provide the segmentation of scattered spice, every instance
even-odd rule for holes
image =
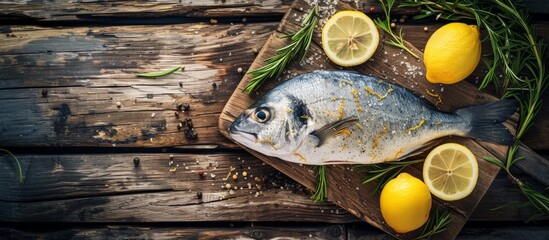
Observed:
[[[375,12],[375,7],[370,7],[369,11],[370,9],[370,12],[373,12],[371,13]]]
[[[202,177],[204,176],[205,172],[203,170],[199,170],[198,173],[199,176]]]
[[[184,130],[184,134],[187,139],[193,140],[197,139],[198,134],[195,132],[194,128],[187,128],[185,129]]]
[[[190,109],[190,104],[188,103],[185,103],[182,105],[184,113],[186,111],[190,111],[191,107]]]
[[[169,156],[170,159],[173,159],[174,157],[173,153],[172,155],[171,153]]]
[[[423,30],[426,32],[429,30],[428,27],[424,27]]]
[[[41,93],[42,97],[45,97],[43,98],[47,97],[48,93],[48,91],[46,90],[42,90]]]
[[[252,47],[252,51],[255,55],[256,54],[258,53],[258,49],[254,47],[253,49]]]
[[[238,175],[237,174],[233,174],[235,175],[232,175],[232,179],[236,181],[238,179]]]
[[[182,123],[183,125],[189,128],[193,128],[193,123],[191,118],[186,118]]]
[[[243,70],[240,66],[237,70],[238,73],[242,73],[243,71]]]
[[[263,187],[262,185],[257,185],[256,188],[258,191],[262,191]]]
[[[393,21],[390,25],[391,28],[396,28],[396,25]]]
[[[429,90],[425,89],[428,95],[429,95],[433,97],[437,98],[437,102],[435,103],[435,107],[439,108],[438,106],[441,102],[442,104],[442,99],[440,95],[435,93],[431,93]]]
[[[212,84],[212,87],[215,91],[217,89],[217,85],[214,81]]]
[[[226,189],[230,189],[231,188],[231,184],[229,183],[228,182],[225,186]]]
[[[383,130],[377,134],[374,140],[372,145],[372,149],[375,149],[378,145],[378,143],[381,137],[388,132],[388,127],[385,125],[383,128]]]
[[[197,192],[197,197],[200,199],[202,199],[203,195],[203,193],[201,192]]]
[[[408,129],[410,131],[414,131],[421,127],[425,122],[425,118],[423,117],[422,116],[420,123],[417,125]]]
[[[245,170],[243,173],[242,171],[242,176],[246,177],[247,176],[247,172]]]
[[[210,23],[214,25],[216,25],[218,22],[218,20],[214,19],[210,19]]]
[[[141,160],[137,157],[136,156],[133,160],[134,165],[137,166],[139,165],[140,161]]]
[[[121,102],[118,101],[115,103],[118,109],[119,108],[121,107]]]

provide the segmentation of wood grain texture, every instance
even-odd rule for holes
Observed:
[[[362,240],[392,239],[387,235],[379,230],[363,224],[344,225],[336,224],[324,224],[311,226],[302,224],[281,225],[275,226],[258,223],[251,226],[239,226],[193,227],[170,224],[168,226],[143,224],[139,225],[105,225],[82,227],[58,227],[44,231],[42,226],[29,226],[17,228],[0,227],[0,235],[10,239],[112,239],[156,239],[160,240],[175,239],[320,239],[335,240],[339,239]],[[458,239],[493,239],[497,240],[514,239],[522,239],[543,240],[549,238],[549,230],[542,226],[523,226],[509,225],[499,228],[476,227],[471,224],[463,229],[458,236]]]
[[[0,109],[0,146],[107,146],[154,147],[169,146],[211,148],[235,148],[236,146],[218,133],[217,119],[222,108],[242,74],[237,73],[238,68],[247,68],[255,56],[253,48],[260,49],[276,24],[271,22],[251,25],[239,24],[212,25],[208,24],[187,24],[151,27],[145,26],[56,28],[12,27],[14,37],[2,36],[0,48],[0,100],[4,107]],[[185,70],[155,79],[137,78],[135,74],[170,69],[176,66],[184,66]],[[191,140],[185,138],[183,132],[178,130],[177,125],[186,118],[191,118],[199,139]],[[175,116],[177,104],[190,103],[191,110]]]
[[[157,240],[178,239],[294,239],[343,240],[347,239],[347,233],[344,225],[325,225],[316,226],[284,226],[274,227],[268,226],[226,227],[191,227],[185,226],[167,227],[163,227],[143,225],[107,225],[99,227],[81,227],[77,228],[56,230],[44,232],[29,232],[29,231],[7,228],[0,228],[0,234],[5,237],[12,239],[153,239]],[[372,233],[366,230],[362,233]]]
[[[42,22],[60,21],[73,22],[107,22],[123,18],[131,18],[135,19],[146,18],[179,17],[231,17],[262,16],[274,17],[283,15],[291,2],[290,0],[265,0],[261,1],[245,0],[203,0],[199,1],[185,0],[136,1],[104,1],[100,0],[82,1],[66,1],[58,0],[46,1],[41,0],[37,1],[2,1],[0,4],[0,19],[17,19],[32,20]]]
[[[174,221],[191,222],[214,221],[272,221],[276,219],[282,221],[294,221],[347,223],[361,220],[332,203],[316,204],[311,200],[309,190],[247,153],[188,154],[184,153],[121,153],[115,154],[83,154],[39,155],[17,154],[22,165],[25,178],[23,183],[19,185],[13,160],[5,155],[0,156],[0,206],[3,210],[0,214],[0,222],[33,222],[37,221],[58,222],[123,222],[129,220],[139,222],[169,222]],[[530,213],[527,208],[519,208],[520,203],[526,201],[501,173],[479,204],[470,219],[474,221],[518,221],[527,219]],[[491,210],[507,203],[515,203],[501,211]],[[527,175],[516,173],[521,179],[531,182]],[[239,188],[231,191],[224,186],[228,183]],[[237,172],[239,176],[236,182],[231,177]],[[197,175],[200,170],[204,171],[204,178]],[[139,158],[139,165],[134,164],[135,157]],[[227,181],[231,167],[235,168]],[[202,200],[196,196],[198,192],[202,193]],[[261,185],[261,192],[256,188]]]
[[[110,22],[124,19],[132,19],[178,17],[205,18],[263,17],[274,18],[279,18],[288,10],[291,0],[264,0],[260,1],[246,0],[203,0],[199,1],[185,0],[128,1],[80,0],[71,1],[53,0],[43,0],[25,1],[9,0],[0,2],[0,19],[9,20],[29,20],[39,22]],[[339,0],[342,2],[346,2],[358,9],[368,13],[373,6],[375,14],[381,14],[382,10],[377,0]],[[541,1],[526,0],[520,2],[532,13],[549,13],[549,6]],[[411,8],[395,8],[392,12],[397,15],[414,15],[418,10]]]
[[[355,217],[332,203],[316,204],[311,200],[309,191],[264,163],[248,154],[186,154],[182,153],[146,154],[19,155],[24,170],[25,178],[23,184],[18,184],[12,159],[4,156],[0,157],[0,209],[0,222],[160,222],[249,221],[297,221],[342,223],[358,221]],[[139,157],[139,164],[135,165],[134,160]],[[204,177],[199,176],[199,171],[204,171]],[[237,180],[232,179],[234,174],[238,176]],[[196,196],[200,192],[202,197]]]
[[[376,75],[408,88],[435,105],[437,99],[431,95],[436,93],[442,97],[442,102],[437,106],[444,111],[452,111],[467,106],[486,103],[496,99],[485,93],[478,91],[476,87],[466,82],[450,85],[444,87],[428,83],[420,73],[424,72],[424,67],[421,60],[422,52],[412,47],[420,56],[417,60],[405,53],[392,47],[381,44],[372,58],[366,63],[353,68],[359,72]],[[328,168],[328,198],[356,216],[398,238],[411,238],[419,232],[414,232],[402,235],[396,234],[384,222],[379,211],[378,196],[372,195],[373,185],[361,185],[362,176],[355,172],[349,171],[349,167],[339,165]],[[455,238],[480,200],[483,196],[499,171],[498,167],[484,161],[479,161],[479,179],[476,187],[472,194],[463,200],[451,202],[445,202],[435,198],[433,209],[442,208],[447,208],[452,210],[453,219],[447,231],[440,234],[437,238],[444,239]],[[264,60],[273,55],[275,50],[287,44],[287,40],[281,40],[280,36],[295,32],[299,27],[300,20],[310,6],[300,1],[296,1],[285,16],[277,29],[277,33],[270,37],[262,51],[250,68],[255,69],[262,65]],[[259,93],[249,96],[241,92],[251,77],[247,75],[243,79],[229,100],[220,118],[219,128],[224,135],[230,138],[226,130],[234,118],[238,115],[266,91],[279,82],[271,81],[266,84]],[[328,61],[321,50],[319,36],[315,33],[312,46],[305,58],[304,62],[291,64],[280,78],[284,80],[312,69],[341,69]],[[315,181],[314,175],[304,166],[278,160],[247,149],[253,154],[309,188],[313,188]],[[487,149],[493,149],[497,152],[506,152],[502,147],[495,148],[492,144],[481,143],[468,139],[453,137],[446,140],[464,144],[475,153],[478,159],[488,156],[494,156]],[[337,6],[338,10],[351,8],[341,3]],[[417,169],[411,173],[421,178],[421,171]],[[513,130],[514,125],[511,120],[507,126]],[[385,39],[385,34],[381,33],[381,39]]]

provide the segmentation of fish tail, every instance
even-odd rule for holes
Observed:
[[[460,109],[455,113],[457,114],[470,123],[470,131],[465,134],[469,137],[476,139],[483,140],[499,144],[510,145],[513,143],[514,137],[502,123],[518,110],[518,103],[514,100],[504,99],[506,100],[499,100],[491,102],[487,104]]]

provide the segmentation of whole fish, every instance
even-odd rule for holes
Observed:
[[[420,153],[437,143],[436,139],[447,135],[463,136],[508,145],[513,142],[513,137],[501,123],[518,109],[517,102],[510,100],[499,100],[483,105],[465,108],[449,113],[439,111],[407,89],[391,84],[376,77],[345,71],[314,71],[291,79],[275,87],[236,118],[229,130],[231,137],[240,144],[266,155],[297,163],[316,165],[335,164],[371,164],[400,160]]]

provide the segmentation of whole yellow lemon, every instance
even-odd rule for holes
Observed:
[[[431,195],[427,186],[419,179],[414,177],[407,173],[401,173],[395,178],[389,181],[384,187],[381,193],[380,200],[380,207],[382,215],[386,223],[397,233],[406,233],[417,229],[427,222],[432,203]]]
[[[433,83],[454,84],[464,79],[472,73],[478,64],[480,59],[481,53],[480,32],[476,25],[470,25],[455,22],[447,24],[435,31],[428,41],[424,51],[424,63],[426,67],[426,77],[429,82]]]

